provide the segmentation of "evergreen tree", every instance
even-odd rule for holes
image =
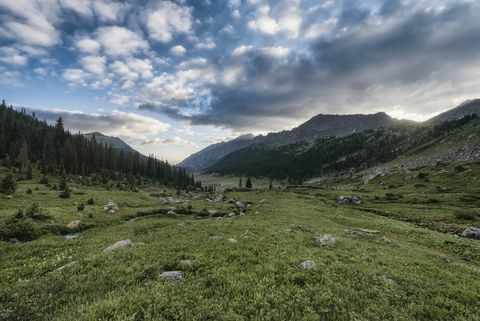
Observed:
[[[252,186],[252,182],[250,177],[247,177],[247,180],[245,186],[246,188],[250,189],[254,186]]]
[[[0,191],[1,193],[9,195],[14,194],[17,187],[17,185],[13,175],[11,174],[7,174],[3,179],[1,182],[0,187]]]
[[[273,188],[273,184],[271,179],[269,182],[269,190],[272,190]]]
[[[242,179],[240,176],[239,181],[239,188],[242,188],[243,183],[242,185]]]
[[[20,173],[25,176],[30,165],[28,150],[28,145],[27,143],[24,139],[19,153],[17,159],[17,161],[19,165]]]

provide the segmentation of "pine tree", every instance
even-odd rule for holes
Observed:
[[[240,176],[239,181],[239,188],[242,188],[243,182],[242,184],[242,179]]]
[[[254,186],[252,186],[251,178],[249,177],[247,177],[247,180],[245,186],[246,188],[250,189]]]
[[[273,188],[273,184],[271,179],[269,182],[269,190],[272,190]]]
[[[19,163],[20,174],[21,172],[22,176],[26,174],[30,164],[28,150],[28,145],[27,143],[24,139],[19,153],[17,158],[17,162]]]
[[[9,195],[14,194],[17,187],[17,185],[13,175],[11,174],[6,175],[1,182],[0,187],[0,191],[1,193]]]

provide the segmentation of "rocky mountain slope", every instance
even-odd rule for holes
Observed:
[[[94,137],[98,144],[99,143],[100,143],[104,145],[111,146],[116,149],[122,150],[126,152],[133,153],[131,154],[137,153],[137,151],[125,142],[119,138],[111,136],[107,136],[99,132],[91,132],[93,133],[89,133],[83,134],[83,136],[90,140]],[[145,155],[139,154],[143,156]]]
[[[251,134],[240,136],[230,141],[222,142],[211,145],[196,153],[190,156],[177,165],[177,166],[185,168],[192,172],[197,172],[202,170],[210,166],[220,159],[234,151],[241,149],[248,146],[252,144],[255,136]]]
[[[277,146],[280,146],[297,142],[312,141],[320,137],[339,136],[343,136],[366,130],[392,126],[412,122],[395,119],[382,112],[365,115],[361,114],[349,115],[328,115],[320,114],[312,118],[306,122],[295,128],[265,135],[254,136],[250,134],[239,137],[233,140],[212,145],[192,155],[177,165],[195,172],[204,170],[229,154],[240,149],[256,144],[262,144],[266,143]]]
[[[474,99],[472,100],[468,100],[453,108],[434,117],[427,121],[430,122],[436,122],[450,120],[459,119],[467,115],[475,114],[480,115],[480,99]]]

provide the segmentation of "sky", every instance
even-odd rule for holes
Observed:
[[[255,134],[292,128],[320,113],[344,114],[386,112],[396,118],[425,120],[466,100],[480,97],[480,5],[476,1],[454,0],[337,0],[192,0],[174,1],[124,0],[0,0],[0,98],[17,107],[25,107],[51,122],[61,115],[68,129],[85,132],[97,131],[121,138],[141,152],[175,163],[207,145],[247,133]]]

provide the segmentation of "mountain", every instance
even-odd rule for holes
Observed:
[[[311,178],[329,174],[356,172],[400,158],[416,155],[428,149],[433,152],[430,158],[432,163],[479,158],[480,136],[475,135],[480,125],[480,120],[475,114],[457,120],[453,120],[422,126],[403,124],[386,128],[372,129],[336,137],[331,136],[318,138],[313,141],[302,141],[279,146],[266,143],[262,144],[254,144],[231,153],[212,165],[207,171],[212,173],[242,175],[280,179],[286,179],[295,184]]]
[[[233,140],[211,145],[192,155],[177,165],[194,172],[202,171],[211,166],[225,156],[240,149],[256,144],[263,144],[267,143],[276,146],[280,146],[297,142],[308,141],[312,141],[320,137],[339,136],[343,136],[370,129],[374,129],[408,123],[408,121],[398,120],[391,117],[383,112],[372,114],[336,115],[320,114],[315,116],[306,122],[295,128],[265,135],[254,136],[250,134],[238,137]]]
[[[91,133],[87,133],[82,135],[89,140],[91,140],[94,136],[97,143],[101,143],[103,145],[111,146],[116,149],[125,151],[133,154],[137,153],[137,151],[125,142],[119,138],[111,136],[107,136],[99,132],[93,132]],[[140,153],[139,154],[143,156],[145,156]]]
[[[185,168],[192,172],[197,172],[202,170],[210,166],[217,161],[232,152],[248,146],[251,144],[255,136],[251,134],[246,134],[229,141],[217,143],[209,146],[196,153],[193,154],[181,162],[177,166]]]
[[[459,119],[463,117],[468,115],[475,114],[480,115],[480,99],[474,99],[472,100],[468,100],[453,108],[434,117],[428,120],[428,122],[437,122],[442,121]]]

